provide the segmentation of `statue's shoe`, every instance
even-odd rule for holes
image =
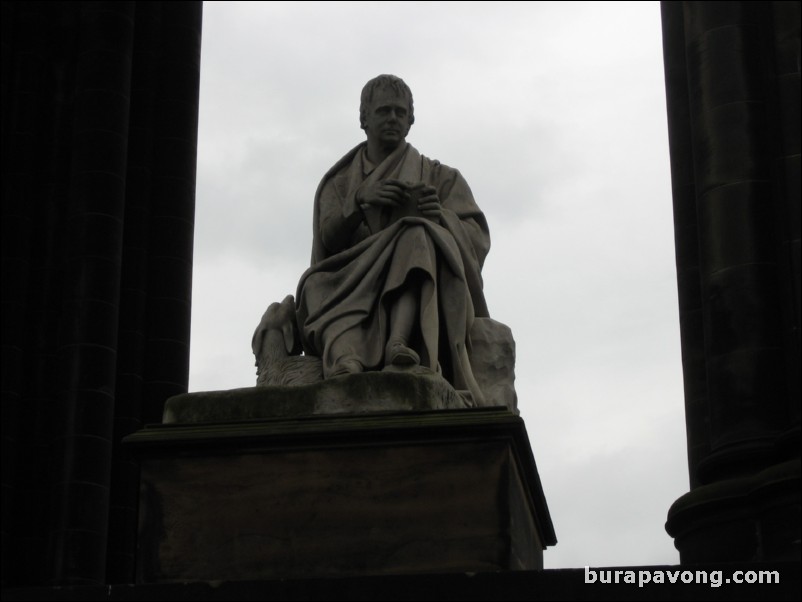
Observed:
[[[364,367],[357,359],[353,358],[345,357],[336,362],[333,370],[329,373],[327,378],[351,374],[356,374],[364,371]]]
[[[404,367],[420,365],[420,357],[416,352],[407,346],[402,341],[396,340],[392,340],[387,343],[385,354],[385,366],[397,366]]]

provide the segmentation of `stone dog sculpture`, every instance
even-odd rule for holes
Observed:
[[[438,373],[462,396],[466,406],[506,405],[515,411],[514,373],[514,343],[508,327],[490,319],[483,293],[481,269],[490,245],[487,223],[462,175],[456,170],[425,157],[405,141],[415,116],[411,91],[401,78],[384,74],[367,83],[361,94],[360,121],[368,139],[350,151],[325,174],[315,196],[312,266],[301,277],[296,294],[269,306],[253,337],[258,385],[302,385],[333,378],[378,370]]]

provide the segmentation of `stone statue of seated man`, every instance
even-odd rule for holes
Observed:
[[[258,384],[307,384],[317,380],[375,371],[421,371],[439,374],[466,400],[466,406],[506,405],[515,410],[515,394],[512,386],[515,347],[508,328],[490,319],[483,292],[481,270],[490,246],[488,227],[466,181],[457,170],[422,155],[405,140],[415,119],[412,93],[402,79],[391,75],[382,75],[368,82],[361,93],[360,123],[368,138],[351,150],[324,175],[315,195],[313,224],[314,232],[311,266],[300,278],[296,297],[270,305],[254,335],[253,346],[257,358]]]

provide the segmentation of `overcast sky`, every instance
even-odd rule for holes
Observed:
[[[546,568],[678,563],[678,556],[664,528],[667,509],[688,487],[659,4],[655,2],[248,2],[204,2],[190,391],[238,388],[256,384],[250,338],[267,304],[293,293],[311,252],[313,195],[321,177],[346,151],[365,138],[358,120],[359,94],[366,80],[384,72],[401,76],[413,90],[416,121],[407,139],[422,153],[462,171],[490,225],[492,248],[483,272],[490,315],[511,327],[517,343],[516,389],[559,542],[545,553]]]

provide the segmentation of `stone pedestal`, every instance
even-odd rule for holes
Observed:
[[[437,411],[352,414],[218,424],[159,425],[146,428],[126,440],[142,463],[137,582],[143,583],[197,580],[234,580],[438,572],[542,569],[542,549],[557,542],[522,419],[502,408]]]

